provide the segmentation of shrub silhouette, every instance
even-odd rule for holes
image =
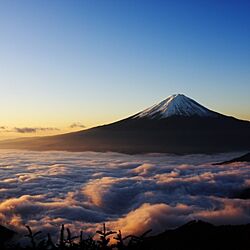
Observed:
[[[109,241],[110,243],[110,238],[107,237],[109,236],[116,233],[115,231],[108,231],[106,230],[106,226],[104,222],[103,227],[103,231],[97,230],[99,231],[95,231],[100,235],[100,240],[97,241],[99,244],[101,250],[106,250],[111,248],[109,247],[108,246]]]
[[[48,233],[46,237],[42,238],[42,232],[40,231],[33,233],[32,229],[28,226],[25,226],[28,232],[24,237],[29,239],[28,246],[20,246],[19,243],[14,245],[9,245],[4,247],[0,246],[0,250],[25,250],[23,249],[30,250],[110,250],[115,249],[119,250],[122,249],[126,249],[121,247],[121,242],[117,241],[118,242],[112,245],[109,245],[111,235],[117,233],[114,231],[108,231],[105,224],[103,224],[103,228],[95,232],[99,235],[99,240],[94,240],[92,236],[84,237],[83,231],[80,231],[80,234],[73,237],[69,228],[67,228],[62,224],[60,230],[58,243],[54,243],[50,234]]]
[[[39,231],[33,234],[32,230],[31,229],[28,225],[26,225],[27,231],[28,229],[28,234],[24,236],[27,237],[30,239],[30,240],[32,248],[35,249],[37,248],[36,240],[35,239],[37,235],[41,234],[41,231]],[[38,244],[41,245],[41,242]]]
[[[69,228],[66,228],[67,234],[67,238],[65,239],[64,231],[65,231],[64,225],[62,224],[60,232],[60,237],[59,241],[58,248],[64,250],[62,249],[72,248],[76,246],[77,244],[73,241],[76,239],[80,237],[81,236],[73,236],[72,237],[71,232]]]
[[[28,233],[24,237],[29,239],[28,246],[21,246],[18,244],[6,246],[0,245],[0,250],[167,250],[165,249],[174,250],[186,249],[199,250],[223,249],[232,250],[244,250],[249,249],[250,241],[250,224],[243,225],[225,226],[217,226],[201,221],[193,221],[175,229],[166,230],[165,232],[154,236],[147,236],[151,231],[151,229],[138,236],[134,235],[130,235],[123,237],[121,230],[117,232],[111,230],[107,230],[105,223],[101,230],[96,231],[96,234],[100,237],[96,240],[91,236],[84,237],[84,232],[80,231],[79,235],[72,236],[70,229],[66,228],[62,225],[59,232],[58,242],[55,242],[49,233],[43,237],[41,231],[33,233],[32,229],[28,226],[26,226]],[[110,240],[113,239],[115,243],[111,244]]]
[[[140,236],[130,235],[127,236],[122,239],[124,242],[126,239],[130,239],[127,246],[129,250],[130,249],[140,249],[142,243],[146,237],[146,235],[150,233],[153,230],[151,229],[149,230],[148,230],[141,235]],[[124,247],[123,248],[124,250]]]
[[[124,250],[135,249],[135,247],[139,247],[139,245],[144,239],[144,237],[152,230],[149,230],[140,236],[129,235],[125,237],[122,237],[121,229],[118,232],[110,230],[110,231],[106,229],[106,225],[104,222],[102,229],[95,232],[99,235],[99,240],[94,240],[92,236],[84,237],[83,231],[80,231],[80,234],[76,236],[72,236],[71,232],[69,228],[65,228],[63,223],[60,229],[59,242],[55,244],[52,239],[50,234],[47,234],[47,238],[39,241],[36,237],[43,232],[40,231],[33,233],[31,228],[27,225],[28,234],[24,236],[30,238],[30,246],[22,247],[18,245],[6,248],[4,249],[15,250],[22,250],[26,249],[33,250],[110,250],[114,249],[119,250]],[[112,234],[117,234],[113,239],[117,241],[113,244],[109,244]],[[127,240],[129,240],[127,244],[123,243]]]
[[[126,236],[124,239],[122,236],[121,230],[119,230],[116,237],[113,238],[118,242],[114,245],[111,246],[117,247],[117,249],[121,250],[125,249],[124,240],[126,240]]]

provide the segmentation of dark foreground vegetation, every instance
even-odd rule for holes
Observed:
[[[95,241],[92,236],[84,237],[82,231],[76,236],[71,234],[70,229],[66,228],[62,225],[58,242],[53,242],[49,233],[45,238],[41,238],[41,232],[32,232],[31,228],[26,225],[28,234],[24,236],[28,241],[25,247],[11,240],[16,233],[3,227],[0,227],[0,234],[1,238],[0,242],[1,246],[1,250],[57,250],[130,250],[136,249],[141,250],[183,250],[187,249],[194,250],[219,250],[223,249],[232,250],[243,250],[250,249],[250,224],[242,225],[233,225],[217,226],[201,221],[192,221],[176,229],[166,231],[155,236],[149,236],[151,229],[139,236],[129,235],[124,237],[120,231],[116,232],[107,230],[104,223],[102,230],[98,230],[96,233],[98,237]]]

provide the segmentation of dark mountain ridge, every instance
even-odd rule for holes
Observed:
[[[238,162],[250,162],[250,153],[246,153],[248,154],[245,154],[239,157],[228,160],[223,162],[217,163],[214,165],[221,165],[233,163]]]
[[[202,106],[191,99],[181,95],[174,95],[159,104],[130,117],[113,123],[85,130],[61,135],[10,140],[0,142],[0,148],[8,148],[38,150],[56,150],[79,151],[98,151],[103,152],[112,151],[131,154],[140,153],[153,153],[151,152],[184,154],[189,153],[210,153],[234,151],[250,150],[250,122],[237,119],[233,117],[226,116],[210,110]]]
[[[249,249],[250,243],[249,232],[250,234],[250,224],[244,225],[229,225],[215,226],[209,223],[201,221],[192,221],[176,229],[168,230],[163,233],[153,237],[150,237],[144,241],[143,249],[166,250],[164,249],[175,250],[187,249],[198,250],[222,249],[233,250],[235,249],[240,250],[244,249]]]

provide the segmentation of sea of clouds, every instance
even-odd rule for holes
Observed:
[[[240,153],[209,155],[192,155],[180,156],[163,154],[139,155],[129,155],[114,153],[100,153],[86,152],[82,153],[60,152],[41,152],[0,150],[0,224],[4,225],[19,231],[24,229],[24,225],[28,224],[35,230],[49,231],[53,233],[57,232],[60,225],[65,224],[74,231],[82,229],[90,233],[95,231],[104,222],[114,230],[122,229],[124,233],[133,233],[137,234],[151,228],[156,233],[181,225],[191,220],[200,219],[217,224],[235,224],[250,223],[250,200],[245,200],[233,198],[239,191],[250,187],[250,163],[235,163],[227,165],[213,165],[212,163],[223,161],[241,155]]]

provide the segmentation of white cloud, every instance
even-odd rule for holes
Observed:
[[[203,219],[217,224],[250,222],[250,201],[231,198],[240,190],[250,186],[250,163],[242,163],[216,166],[211,163],[229,159],[239,154],[199,155],[178,156],[170,155],[127,155],[115,153],[97,153],[89,152],[81,153],[59,152],[38,152],[1,150],[0,159],[0,224],[5,224],[19,230],[25,223],[35,228],[41,228],[54,232],[54,226],[59,226],[63,223],[76,230],[87,228],[94,231],[103,222],[107,222],[112,229],[121,229],[126,233],[139,233],[152,227],[154,233],[180,225],[192,219]]]

